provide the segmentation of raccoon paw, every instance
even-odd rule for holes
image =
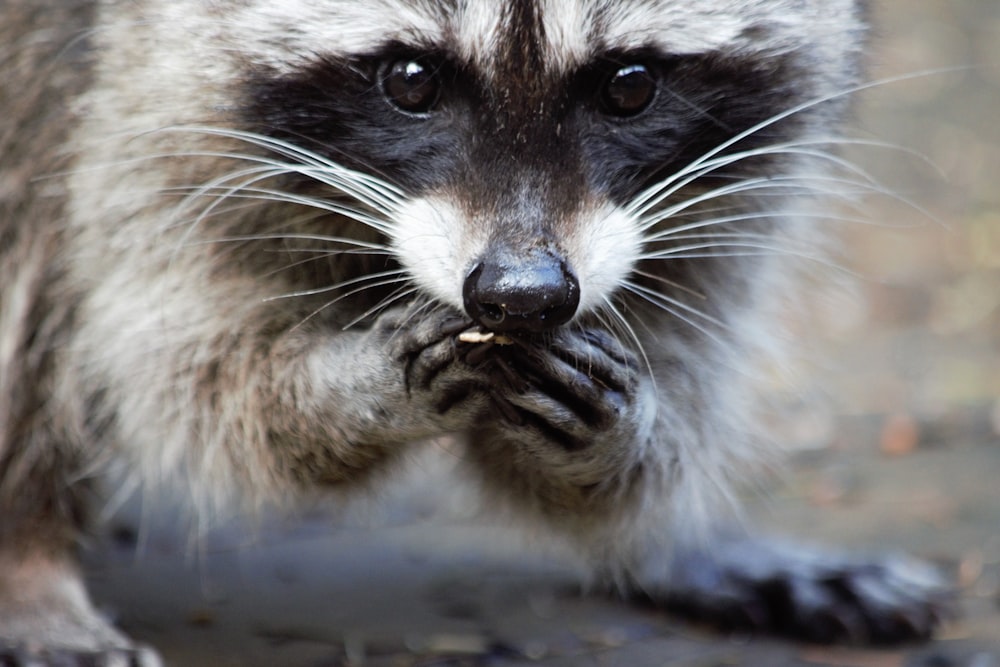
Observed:
[[[157,654],[148,648],[138,647],[109,623],[91,604],[75,565],[67,559],[53,558],[42,552],[13,558],[0,552],[0,667],[158,667],[162,664]]]
[[[427,316],[415,316],[406,311],[393,311],[381,317],[377,324],[377,333],[385,339],[388,357],[404,365],[404,377],[408,389],[426,389],[439,373],[457,360],[454,335],[470,326],[471,321],[448,311],[439,311]]]
[[[565,328],[538,340],[513,338],[513,344],[497,350],[491,361],[494,379],[489,389],[496,414],[512,428],[531,428],[548,440],[557,442],[569,449],[579,449],[587,446],[597,434],[610,432],[622,423],[634,403],[638,384],[638,362],[634,355],[610,334],[598,329]]]
[[[0,667],[162,667],[162,663],[156,653],[151,650],[143,648],[127,649],[111,649],[96,651],[77,651],[69,649],[32,650],[25,647],[4,646],[0,643]]]
[[[471,320],[450,310],[439,309],[429,314],[413,315],[411,309],[401,309],[382,316],[377,323],[375,333],[393,367],[390,371],[396,377],[401,369],[403,388],[416,413],[423,414],[427,412],[446,417],[449,429],[466,428],[483,410],[488,382],[487,374],[481,369],[475,369],[460,359],[456,334],[471,327]]]
[[[812,642],[880,645],[925,639],[951,614],[952,592],[939,574],[928,565],[899,557],[868,562],[791,545],[741,539],[724,544],[716,550],[681,553],[675,559],[667,591],[662,594],[642,593],[648,600],[673,612],[729,630],[768,633]]]

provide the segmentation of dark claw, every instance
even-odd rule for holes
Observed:
[[[104,651],[75,651],[68,649],[52,649],[39,652],[29,651],[20,647],[0,647],[0,667],[146,667],[160,663],[149,649],[111,649]]]
[[[948,614],[951,599],[947,589],[935,576],[893,560],[865,563],[784,545],[772,547],[746,540],[724,544],[714,551],[680,555],[675,563],[672,586],[656,601],[674,611],[727,629],[777,634],[815,642],[841,642],[883,645],[927,638]]]
[[[464,350],[460,353],[460,359],[468,365],[474,367],[479,366],[488,360],[491,351],[496,345],[492,342],[486,342],[484,343],[473,344],[468,349]]]
[[[456,335],[472,326],[472,321],[467,318],[459,316],[449,316],[440,323],[438,332],[441,339],[442,338]]]
[[[444,414],[456,405],[467,399],[470,395],[481,392],[488,392],[489,388],[472,381],[459,383],[447,389],[437,402],[435,408],[438,414]]]
[[[526,422],[524,414],[519,410],[505,398],[501,395],[494,391],[490,391],[490,396],[492,401],[492,405],[498,414],[499,417],[516,426],[524,426]]]
[[[503,356],[497,356],[495,359],[495,367],[509,388],[517,394],[522,395],[526,393],[530,388],[530,383],[520,374],[505,360]]]
[[[448,315],[441,319],[438,323],[428,330],[424,330],[420,333],[415,333],[420,325],[411,330],[404,327],[396,329],[392,335],[401,337],[399,342],[394,347],[396,361],[406,361],[417,355],[425,349],[468,328],[471,324],[470,320],[454,315]]]
[[[452,350],[452,354],[439,354],[429,358],[425,357],[422,362],[422,371],[420,374],[419,387],[424,390],[428,389],[435,378],[444,370],[453,363],[455,358]],[[415,364],[420,360],[420,355],[415,355],[408,363],[405,369],[405,380],[408,392],[412,386],[411,378]]]
[[[422,330],[409,330],[398,335],[404,336],[397,346],[397,358],[404,364],[404,384],[407,392],[411,393],[414,388],[427,389],[436,377],[457,359],[457,343],[452,336],[469,327],[471,321],[457,316],[446,316],[436,323],[427,322],[428,326]]]

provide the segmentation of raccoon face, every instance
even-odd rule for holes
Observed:
[[[698,3],[589,0],[477,1],[396,3],[385,0],[373,3],[325,2],[303,6],[275,49],[273,39],[248,61],[244,117],[254,131],[303,148],[386,185],[394,193],[383,232],[400,264],[423,294],[466,313],[488,330],[541,330],[562,325],[581,314],[612,307],[622,289],[643,290],[635,275],[658,276],[662,283],[691,283],[660,258],[665,246],[691,244],[691,234],[669,238],[669,228],[699,229],[690,217],[697,207],[682,204],[698,197],[716,202],[707,208],[737,213],[738,204],[724,200],[735,183],[780,175],[787,168],[777,152],[763,149],[825,132],[824,104],[785,114],[802,103],[834,94],[850,83],[825,71],[823,59],[852,57],[861,23],[847,19],[857,11],[850,0],[800,2],[715,0]],[[286,20],[275,8],[251,5],[246,11],[272,35]],[[837,30],[823,21],[838,15]]]

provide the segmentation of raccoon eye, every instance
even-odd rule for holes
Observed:
[[[440,92],[440,82],[431,67],[417,60],[399,60],[387,65],[382,78],[382,89],[388,101],[399,109],[412,113],[425,113],[431,110],[438,100]]]
[[[636,115],[646,108],[652,100],[656,91],[656,84],[654,78],[646,67],[640,64],[634,64],[620,68],[612,74],[606,82],[602,94],[602,99],[605,110],[611,114],[624,117]]]

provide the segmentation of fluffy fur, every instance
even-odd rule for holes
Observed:
[[[447,433],[470,435],[468,469],[492,495],[587,549],[596,571],[648,591],[667,585],[670,543],[710,523],[717,498],[755,457],[747,389],[753,356],[779,339],[773,311],[790,289],[789,270],[814,244],[817,222],[808,209],[811,195],[831,188],[821,174],[838,164],[829,152],[847,93],[856,82],[865,29],[861,8],[852,0],[757,0],[319,1],[105,0],[80,5],[69,24],[38,3],[4,3],[4,72],[32,94],[4,99],[4,150],[0,304],[0,550],[20,563],[41,554],[65,563],[82,517],[87,480],[112,456],[129,461],[147,481],[183,476],[201,497],[258,504],[299,492],[360,487],[414,441]],[[463,284],[476,263],[498,255],[518,261],[542,247],[579,282],[579,306],[569,324],[517,338],[514,350],[459,344],[454,335],[471,324],[464,314]],[[383,89],[388,64],[418,62],[440,87],[431,109],[396,109]],[[656,93],[638,113],[614,113],[603,91],[616,71],[637,63],[647,68]],[[88,649],[125,642],[112,633],[62,641],[58,632],[8,629],[0,625],[0,638]],[[53,602],[51,614],[79,626]]]

